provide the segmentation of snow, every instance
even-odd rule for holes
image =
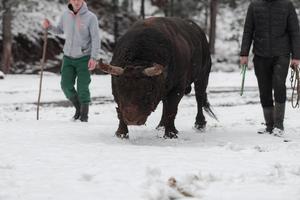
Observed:
[[[157,200],[177,199],[230,200],[234,199],[253,200],[266,200],[299,199],[300,193],[300,138],[299,109],[292,109],[288,101],[286,116],[286,134],[285,138],[256,134],[256,130],[262,126],[263,118],[259,102],[256,82],[253,71],[248,71],[246,79],[244,97],[238,96],[241,79],[240,73],[211,73],[208,96],[213,108],[219,119],[219,122],[207,117],[208,125],[206,133],[199,133],[192,128],[196,112],[195,98],[192,94],[183,98],[180,104],[175,125],[180,132],[178,139],[162,139],[163,133],[155,129],[161,114],[161,105],[148,119],[147,126],[129,127],[130,140],[120,140],[114,136],[118,123],[110,85],[110,76],[92,75],[91,92],[93,100],[90,110],[90,118],[88,123],[73,122],[70,119],[74,111],[66,101],[60,89],[60,76],[47,73],[43,79],[42,102],[40,110],[40,120],[36,121],[36,107],[39,79],[39,75],[7,75],[0,83],[0,200],[37,200],[50,199],[61,200],[70,199],[74,200],[90,199],[127,199],[136,200],[140,199]],[[167,181],[173,177],[177,182],[176,187],[170,187]],[[193,197],[186,197],[182,194],[189,194]],[[283,142],[286,138],[291,142]]]
[[[57,2],[58,1],[53,2],[34,0],[30,0],[30,2],[20,2],[17,8],[14,9],[16,13],[14,17],[13,22],[12,31],[14,36],[23,35],[27,37],[31,42],[36,43],[40,40],[42,31],[42,22],[45,18],[53,19],[58,23],[59,17],[61,13],[65,8],[65,6]],[[50,34],[49,37],[54,38]]]

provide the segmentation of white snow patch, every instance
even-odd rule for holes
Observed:
[[[162,138],[163,133],[155,130],[161,116],[161,103],[147,121],[147,126],[129,127],[130,140],[120,140],[113,135],[119,125],[111,91],[110,76],[92,76],[91,91],[93,99],[90,109],[89,123],[82,123],[69,121],[75,110],[67,104],[60,88],[60,75],[46,74],[43,81],[42,104],[40,111],[40,120],[36,122],[36,105],[39,79],[39,75],[7,75],[0,86],[0,199],[7,200],[14,199],[33,200],[54,199],[58,200],[107,199],[155,200],[180,199],[229,200],[236,199],[251,200],[255,199],[266,200],[298,199],[300,195],[300,139],[299,110],[292,109],[289,101],[286,110],[286,138],[292,141],[285,143],[284,138],[255,134],[263,119],[254,72],[250,71],[247,75],[244,97],[239,97],[240,73],[211,73],[208,98],[218,117],[219,122],[207,117],[208,125],[205,133],[194,132],[193,125],[197,110],[194,92],[189,96],[185,96],[180,103],[175,124],[180,133],[178,139],[166,140]],[[176,187],[170,187],[170,180],[176,180]]]

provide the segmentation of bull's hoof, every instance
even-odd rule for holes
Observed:
[[[177,134],[178,132],[177,130],[177,133],[173,132],[168,132],[164,134],[163,138],[166,139],[174,139],[178,138]]]
[[[129,139],[129,134],[128,133],[124,133],[116,132],[116,134],[115,134],[118,138],[123,139]]]
[[[174,134],[178,134],[180,132],[174,127],[170,127],[172,128],[168,128],[165,132],[174,133]]]
[[[202,123],[198,123],[196,122],[194,126],[194,127],[197,131],[204,132],[206,129],[206,122]]]
[[[170,132],[177,134],[178,134],[179,131],[174,127],[167,129],[167,131],[166,131],[166,127],[163,125],[158,125],[156,128],[156,130],[161,131]]]

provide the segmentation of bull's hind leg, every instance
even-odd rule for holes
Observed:
[[[118,129],[115,134],[117,137],[121,138],[125,138],[125,139],[129,138],[128,132],[128,128],[124,121],[121,113],[119,109],[120,108],[116,108],[118,115],[119,121],[119,125]]]
[[[194,82],[195,88],[195,93],[197,104],[197,114],[195,124],[195,128],[201,131],[202,131],[205,129],[206,125],[207,121],[206,123],[205,117],[203,114],[203,108],[205,104],[207,101],[207,95],[206,93],[207,81],[196,81]]]
[[[182,97],[183,97],[184,91],[179,89],[174,89],[168,94],[166,98],[163,102],[163,112],[161,120],[159,126],[164,127],[165,129],[164,139],[165,138],[177,138],[177,135],[178,131],[175,127],[175,126],[174,122],[177,114],[178,106],[179,103]]]

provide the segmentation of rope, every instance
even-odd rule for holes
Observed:
[[[300,94],[300,79],[299,75],[300,71],[298,66],[295,66],[292,68],[290,82],[291,82],[292,94],[291,103],[292,101],[292,107],[295,108],[299,108]]]
[[[241,72],[242,76],[242,81],[240,95],[241,97],[243,95],[244,89],[245,78],[247,69],[247,64],[246,66],[245,64],[241,66],[242,70]]]

